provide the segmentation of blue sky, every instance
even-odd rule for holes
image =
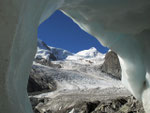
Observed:
[[[60,48],[65,49],[71,52],[75,53],[82,50],[88,49],[92,47],[98,48],[96,49],[100,51],[100,52],[105,53],[108,49],[102,46],[97,40],[97,39],[85,32],[81,29],[80,29],[78,25],[73,22],[70,18],[65,15],[60,11],[56,11],[55,13],[39,26],[38,31],[38,38],[44,41],[47,45]]]

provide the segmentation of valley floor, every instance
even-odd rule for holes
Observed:
[[[75,65],[72,61],[70,66],[74,66],[74,70],[70,67],[66,67],[70,61],[63,62],[61,61],[55,61],[57,62],[53,62],[53,64],[61,64],[62,68],[57,68],[40,65],[41,64],[35,63],[33,64],[33,68],[45,74],[42,75],[53,78],[57,85],[57,89],[55,91],[34,95],[35,94],[30,95],[30,98],[38,100],[37,104],[35,108],[42,113],[46,111],[56,112],[61,112],[72,107],[85,102],[92,102],[105,100],[118,98],[119,97],[126,97],[130,95],[130,94],[122,84],[121,81],[116,79],[112,78],[106,74],[101,72],[99,68],[95,65],[83,65],[76,63]],[[43,100],[43,102],[38,102],[41,100]],[[74,113],[76,112],[71,112]]]

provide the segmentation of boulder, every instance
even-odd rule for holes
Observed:
[[[120,79],[121,79],[121,68],[120,64],[119,59],[116,53],[112,51],[111,51],[107,53],[105,57],[105,60],[101,67],[102,72],[104,72],[108,74],[113,75],[113,77]]]

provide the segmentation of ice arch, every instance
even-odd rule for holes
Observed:
[[[32,109],[28,100],[26,89],[27,85],[28,75],[34,54],[36,50],[36,41],[37,29],[38,25],[54,12],[56,9],[60,9],[67,15],[71,17],[82,29],[98,38],[104,45],[110,48],[118,53],[120,58],[122,69],[123,67],[123,82],[135,96],[143,101],[145,109],[148,113],[150,112],[150,104],[149,100],[150,92],[150,64],[149,60],[150,54],[149,48],[150,48],[150,1],[148,0],[114,0],[116,1],[110,0],[1,0],[0,3],[0,101],[0,108],[1,112],[6,113],[32,113]]]

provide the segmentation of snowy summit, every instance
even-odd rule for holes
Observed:
[[[101,62],[99,63],[103,62],[103,60],[105,55],[99,52],[95,47],[91,47],[90,49],[81,51],[77,53],[72,53],[66,50],[64,50],[62,49],[49,46],[46,45],[43,41],[39,40],[38,41],[37,53],[35,57],[36,58],[41,59],[45,59],[53,61],[54,60],[50,58],[51,55],[53,55],[57,58],[55,60],[74,60],[79,61],[83,63],[84,63],[88,60],[94,63],[94,62],[99,61],[96,63]]]
[[[41,59],[54,60],[50,58],[51,55],[53,55],[57,58],[55,60],[62,60],[66,59],[69,55],[74,55],[66,50],[64,50],[62,49],[49,46],[46,45],[43,41],[39,40],[38,39],[38,43],[37,52],[35,56],[35,58]]]

